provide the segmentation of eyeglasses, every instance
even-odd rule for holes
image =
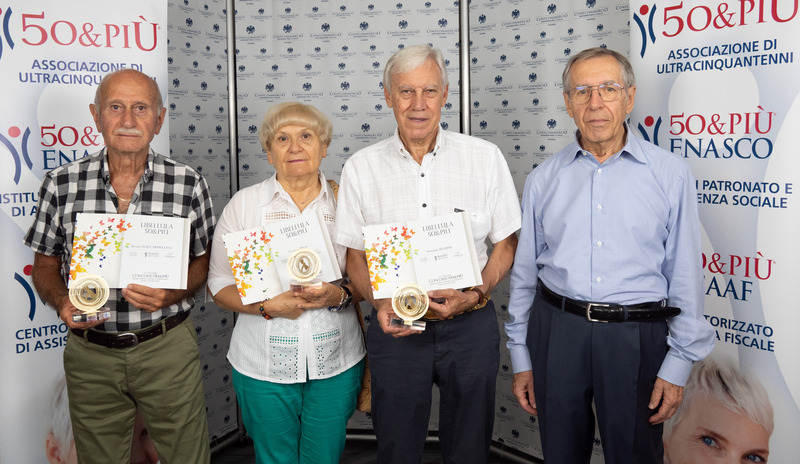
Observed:
[[[622,95],[625,87],[617,83],[611,83],[592,86],[579,86],[569,91],[568,93],[570,101],[576,104],[586,104],[591,98],[593,90],[596,90],[604,102],[610,102],[618,100]]]

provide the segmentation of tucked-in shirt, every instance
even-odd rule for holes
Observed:
[[[672,384],[685,385],[693,362],[703,359],[713,348],[715,340],[714,332],[703,316],[703,302],[700,231],[695,182],[688,163],[671,153],[631,135],[629,130],[626,145],[602,164],[581,148],[576,140],[534,169],[527,177],[522,200],[523,225],[511,275],[510,320],[505,324],[514,373],[531,370],[531,362],[526,343],[527,328],[538,278],[553,292],[578,300],[629,305],[668,299],[669,305],[681,308],[681,314],[668,320],[668,352],[657,375]]]
[[[394,136],[358,151],[348,160],[343,169],[337,216],[337,227],[334,241],[347,247],[360,250],[364,249],[362,227],[368,225],[394,223],[420,218],[427,218],[462,211],[468,214],[481,270],[488,261],[488,241],[495,243],[508,237],[520,228],[520,211],[517,194],[506,162],[499,149],[488,141],[454,132],[439,130],[433,151],[424,156],[419,165],[405,149],[396,131]]]
[[[111,184],[106,148],[97,153],[53,169],[45,175],[40,190],[38,208],[34,221],[23,241],[37,253],[60,258],[62,266],[61,273],[65,283],[68,282],[70,260],[77,213],[103,213],[116,214],[119,199]],[[205,179],[193,169],[150,150],[143,175],[135,189],[127,214],[188,218],[190,223],[190,258],[204,255],[211,241],[216,221],[209,190]],[[118,289],[111,289],[107,305],[111,308],[109,320],[94,329],[110,332],[125,332],[148,327],[167,317],[190,310],[194,303],[194,298],[190,296],[175,304],[150,313],[129,305]]]
[[[312,379],[330,378],[357,364],[365,355],[363,338],[355,310],[352,306],[341,311],[330,311],[325,308],[304,311],[302,315],[294,320],[278,317],[266,320],[260,315],[240,313],[233,331],[227,358],[233,367],[243,374],[256,379],[280,383],[297,383]],[[225,234],[260,226],[274,222],[298,216],[302,213],[274,176],[258,184],[241,190],[234,195],[222,213],[213,242],[208,282],[209,289],[214,294],[235,283],[223,240]],[[303,214],[319,209],[322,213],[330,235],[334,232],[335,224],[336,198],[324,175],[320,173],[321,190],[317,197],[304,209]],[[341,270],[344,270],[346,251],[342,246],[333,246]]]

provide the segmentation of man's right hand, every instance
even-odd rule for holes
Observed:
[[[73,319],[73,315],[78,315],[82,314],[69,300],[67,297],[64,302],[60,303],[58,311],[58,316],[69,328],[80,329],[88,329],[104,323],[107,319],[102,319],[93,321],[81,322],[75,322]]]
[[[102,324],[105,320],[86,322],[74,322],[72,318],[74,314],[81,314],[70,301],[68,288],[61,275],[61,261],[59,257],[46,255],[36,252],[34,256],[32,275],[34,286],[42,299],[49,305],[56,310],[58,316],[69,328],[86,329]]]
[[[376,301],[377,308],[376,306],[378,321],[384,333],[391,335],[396,338],[408,336],[419,332],[400,326],[395,326],[391,325],[391,319],[400,319],[393,310],[391,304],[391,299],[381,299]]]
[[[518,372],[514,374],[512,386],[512,391],[522,408],[527,412],[534,415],[538,415],[533,387],[533,379],[532,370]]]

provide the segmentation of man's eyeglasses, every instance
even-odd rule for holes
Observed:
[[[611,83],[592,86],[580,86],[573,89],[568,92],[570,101],[576,104],[586,104],[591,98],[593,90],[596,90],[604,102],[610,102],[618,100],[622,95],[625,87],[616,83]]]

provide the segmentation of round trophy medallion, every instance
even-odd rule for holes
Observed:
[[[98,275],[89,274],[80,276],[69,288],[69,294],[70,302],[79,310],[85,313],[92,313],[96,312],[104,306],[109,297],[109,287],[105,279]]]
[[[424,315],[428,308],[429,304],[429,299],[427,293],[419,286],[415,284],[406,284],[396,289],[392,297],[392,306],[395,313],[408,324],[419,319]]]
[[[301,248],[294,251],[289,257],[287,263],[288,272],[291,278],[298,282],[311,282],[320,274],[322,266],[321,258],[317,252],[309,248]]]

